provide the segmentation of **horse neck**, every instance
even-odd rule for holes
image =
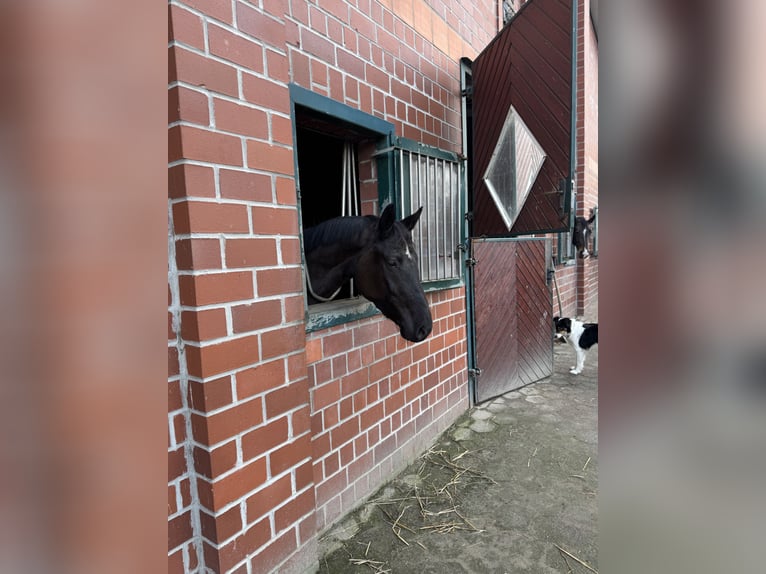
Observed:
[[[313,234],[310,254],[321,258],[324,265],[332,266],[339,265],[357,256],[374,241],[375,233],[375,223],[367,216],[338,218],[320,225],[309,231]]]

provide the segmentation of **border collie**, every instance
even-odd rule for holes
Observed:
[[[576,375],[582,372],[587,351],[594,345],[598,343],[598,323],[585,323],[576,319],[553,317],[556,333],[561,335],[571,344],[575,351],[577,356],[577,364],[571,368],[570,373]]]

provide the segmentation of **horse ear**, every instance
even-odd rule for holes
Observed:
[[[414,227],[417,223],[421,215],[422,211],[422,205],[416,212],[403,219],[402,222],[407,228],[408,230],[412,231]]]
[[[378,233],[381,238],[386,237],[390,232],[394,224],[396,217],[394,204],[390,204],[383,210],[378,223]]]

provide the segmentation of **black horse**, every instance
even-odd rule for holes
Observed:
[[[591,225],[594,221],[596,217],[595,210],[591,208],[589,220],[580,216],[576,217],[572,237],[572,241],[580,258],[585,258],[589,256],[588,247],[592,231]]]
[[[357,289],[364,297],[373,302],[382,313],[400,327],[401,336],[410,341],[419,342],[426,338],[432,330],[432,319],[419,276],[418,260],[411,234],[422,212],[422,208],[400,221],[396,221],[394,205],[388,205],[379,216],[362,216],[338,217],[304,230],[304,248],[309,277],[308,285],[310,302],[330,299],[348,279],[353,278]]]

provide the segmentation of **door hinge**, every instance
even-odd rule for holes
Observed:
[[[477,264],[477,260],[474,258],[470,257],[465,259],[466,266],[471,267],[475,266]]]
[[[469,211],[465,213],[464,217],[466,221],[472,221],[473,219],[473,213]]]
[[[472,377],[477,377],[481,376],[482,372],[482,368],[469,368],[468,371],[469,375],[474,376]]]

